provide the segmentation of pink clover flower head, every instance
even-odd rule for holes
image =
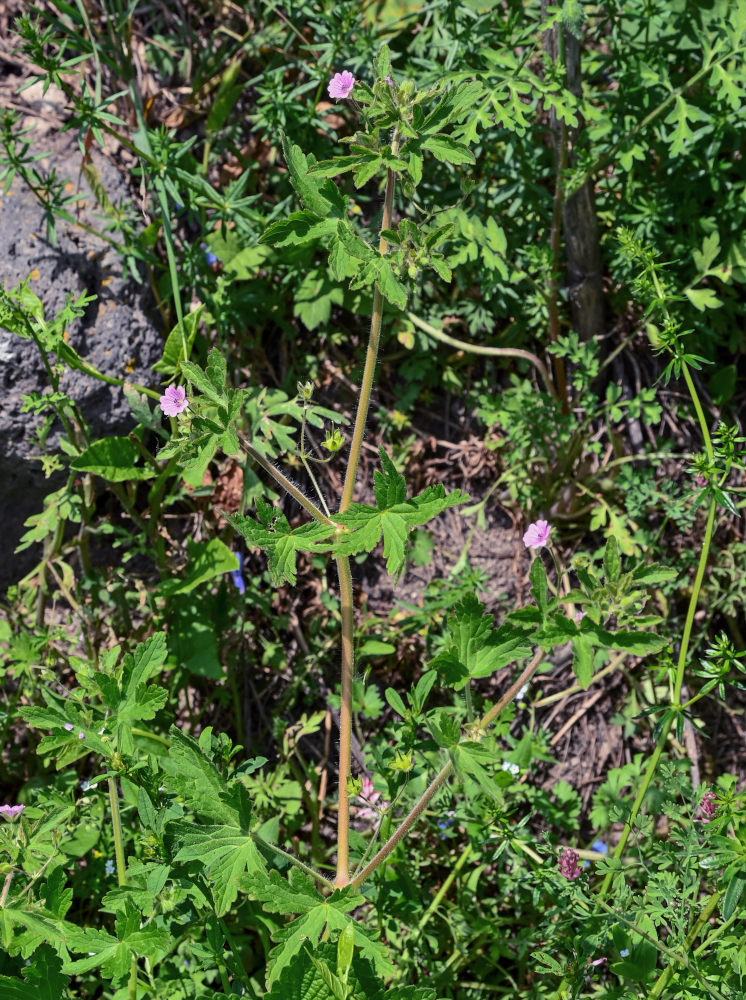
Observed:
[[[26,807],[22,805],[4,805],[0,806],[0,814],[9,820],[13,820],[21,814]]]
[[[706,792],[699,804],[699,808],[702,815],[701,823],[708,823],[715,818],[719,805],[713,792]]]
[[[348,97],[354,87],[355,79],[351,72],[346,70],[341,73],[337,73],[332,77],[328,86],[328,92],[330,97],[336,99],[343,99]]]
[[[160,408],[164,414],[171,417],[176,416],[185,410],[189,404],[184,387],[172,385],[166,389],[164,394],[160,398]]]
[[[563,848],[558,861],[558,869],[559,873],[569,880],[573,881],[579,877],[581,873],[581,869],[579,865],[579,856],[574,850],[567,848]]]
[[[523,542],[526,548],[539,549],[547,545],[552,526],[545,520],[539,520],[530,524],[523,536]]]

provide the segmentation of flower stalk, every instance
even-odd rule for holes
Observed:
[[[354,672],[354,617],[352,575],[348,556],[338,556],[336,560],[340,586],[342,637],[339,776],[336,886],[343,887],[349,883],[349,795],[347,786],[350,775],[352,720],[352,691]],[[383,297],[377,284],[374,290],[371,323],[365,363],[339,512],[345,512],[352,502],[364,433],[367,420],[380,338],[383,309]],[[388,168],[381,233],[390,227],[395,183],[394,170]],[[389,246],[382,234],[379,240],[379,253],[383,256]],[[399,138],[395,129],[391,145],[394,157],[398,151]]]

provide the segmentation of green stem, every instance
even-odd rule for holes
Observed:
[[[443,884],[434,897],[430,905],[420,920],[417,926],[418,937],[437,909],[472,852],[472,847],[471,843],[467,843],[458,860],[444,881]]]
[[[328,888],[330,884],[327,878],[314,870],[311,866],[307,865],[290,853],[263,838],[256,833],[252,833],[251,838],[258,844],[266,849],[271,851],[282,857],[317,882]]]
[[[387,858],[417,820],[434,796],[453,771],[453,761],[449,759],[431,782],[416,804],[402,821],[397,829],[366,866],[357,873],[350,884],[357,889],[380,865]],[[539,651],[520,675],[509,687],[504,694],[479,722],[479,729],[483,730],[487,728],[530,678],[543,660],[545,655],[543,651]]]
[[[253,447],[245,435],[239,433],[238,437],[241,445],[250,457],[268,473],[282,489],[290,495],[316,520],[329,526],[334,526],[334,522],[328,517],[310,500],[281,472]]]
[[[126,866],[123,837],[117,787],[115,778],[108,778],[108,786],[114,842],[117,876],[119,888],[126,885]],[[136,1000],[137,994],[137,960],[134,952],[131,957],[130,974],[128,985],[128,1000]]]
[[[348,556],[340,556],[336,559],[340,584],[341,622],[342,633],[339,775],[336,886],[343,887],[349,883],[349,799],[347,785],[350,774],[352,723],[352,692],[354,672],[354,615],[352,578]],[[371,323],[365,363],[339,513],[346,511],[352,501],[363,439],[369,409],[382,323],[383,297],[377,284],[374,290]],[[390,227],[396,174],[389,168],[387,175],[381,233]],[[389,245],[382,235],[379,239],[379,253],[383,257]],[[395,156],[398,150],[398,133],[395,129],[390,146]]]
[[[108,778],[108,785],[112,822],[118,883],[120,887],[126,885],[126,863],[124,853],[123,837],[116,782],[116,778]]]
[[[716,502],[713,497],[709,507],[702,550],[689,603],[678,659],[671,706],[674,711],[680,710],[681,692],[684,680],[684,674],[696,609],[703,580],[713,532],[716,509]],[[658,766],[669,733],[676,715],[671,711],[666,717],[645,773],[642,779],[622,834],[614,852],[614,858],[619,857],[623,852],[632,830],[633,825]],[[600,890],[601,900],[608,892],[614,873],[610,871],[605,877]]]
[[[352,579],[349,556],[339,556],[336,560],[339,578],[341,611],[341,668],[339,777],[337,840],[337,868],[336,885],[343,887],[349,882],[349,803],[348,780],[350,775],[352,718],[352,691],[354,671],[354,612]]]
[[[434,339],[450,346],[478,355],[500,357],[513,357],[523,359],[527,361],[536,368],[549,394],[556,398],[557,392],[552,381],[548,370],[540,358],[528,351],[517,348],[500,348],[473,344],[450,336],[439,329],[426,322],[410,311],[407,316],[415,326]]]
[[[556,172],[550,238],[551,268],[548,285],[547,301],[549,336],[551,342],[556,344],[560,335],[559,291],[559,279],[562,232],[562,217],[564,201],[564,178],[568,162],[568,132],[566,122],[562,119],[559,123],[559,134],[556,138]],[[557,388],[556,394],[559,398],[563,413],[569,412],[566,376],[563,359],[556,355],[552,355],[552,362]],[[561,66],[566,85],[564,33],[564,25],[558,24],[555,30],[557,45],[557,61]]]
[[[712,895],[686,939],[686,944],[689,948],[699,934],[701,929],[709,920],[723,894],[723,891],[717,891]],[[671,978],[673,974],[674,968],[673,964],[667,967],[657,981],[648,995],[648,1000],[655,1000],[662,995],[663,991]]]
[[[369,408],[381,330],[383,306],[383,299],[377,283],[374,290],[371,324],[364,369],[344,485],[342,499],[340,505],[340,512],[344,512],[349,506],[352,500],[362,444]],[[395,175],[392,169],[388,170],[381,227],[382,232],[390,227],[395,181]],[[394,131],[391,146],[393,156],[397,155],[399,143],[398,132]],[[385,255],[388,245],[386,240],[382,235],[379,240],[379,252],[381,256]]]

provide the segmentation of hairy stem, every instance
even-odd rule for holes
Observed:
[[[352,688],[354,673],[354,617],[352,580],[349,557],[340,555],[336,560],[340,585],[340,597],[342,616],[342,636],[339,778],[339,796],[337,842],[337,865],[336,886],[343,887],[349,883],[349,800],[347,785],[350,774],[352,723]],[[339,512],[343,514],[352,501],[363,439],[369,408],[381,330],[383,307],[383,297],[377,284],[374,290],[372,316],[364,369]],[[381,232],[390,227],[396,174],[389,168],[387,176]],[[398,133],[395,129],[390,147],[395,156],[398,150]],[[382,235],[379,240],[379,252],[383,257],[389,245]]]
[[[239,442],[249,456],[269,474],[281,488],[296,500],[314,519],[329,526],[333,526],[334,522],[318,507],[299,490],[290,480],[253,447],[246,436],[239,433]]]
[[[391,853],[424,811],[431,800],[453,771],[453,760],[448,760],[428,786],[423,794],[401,823],[397,829],[371,860],[352,880],[351,884],[357,889]],[[480,721],[479,730],[486,729],[530,678],[543,660],[545,655],[543,651],[539,651],[519,676],[509,687],[499,700]]]
[[[115,778],[108,778],[108,786],[114,842],[118,885],[122,887],[126,885],[126,863],[124,853],[124,846],[117,787]],[[134,952],[131,957],[130,975],[128,983],[128,1000],[136,1000],[137,992],[137,961]]]

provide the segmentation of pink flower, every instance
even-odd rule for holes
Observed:
[[[706,485],[707,481],[705,476],[701,474],[697,474],[694,478],[695,485],[700,488],[704,487]]]
[[[342,73],[338,73],[333,76],[328,86],[328,90],[329,96],[336,99],[341,98],[343,99],[348,97],[354,87],[355,79],[350,71],[343,71]]]
[[[0,808],[0,814],[4,816],[9,820],[13,820],[22,813],[25,807],[24,805],[2,805]]]
[[[581,869],[578,863],[579,859],[579,855],[574,850],[567,848],[563,848],[558,861],[558,870],[563,876],[572,881],[579,877],[581,873]]]
[[[527,530],[523,536],[523,542],[526,548],[538,549],[548,544],[549,536],[552,528],[546,520],[538,520],[537,522],[530,524]]]
[[[584,617],[585,613],[582,609],[575,614],[574,618],[575,622],[580,623]]]
[[[715,817],[719,804],[713,792],[706,792],[699,804],[699,808],[702,814],[701,823],[709,823]]]
[[[185,391],[183,387],[171,385],[160,398],[160,407],[163,413],[168,416],[176,416],[185,410],[189,404]]]
[[[365,774],[362,778],[362,789],[359,797],[363,799],[367,804],[357,808],[357,818],[374,821],[389,804],[383,799],[381,793],[375,790],[372,779]]]

